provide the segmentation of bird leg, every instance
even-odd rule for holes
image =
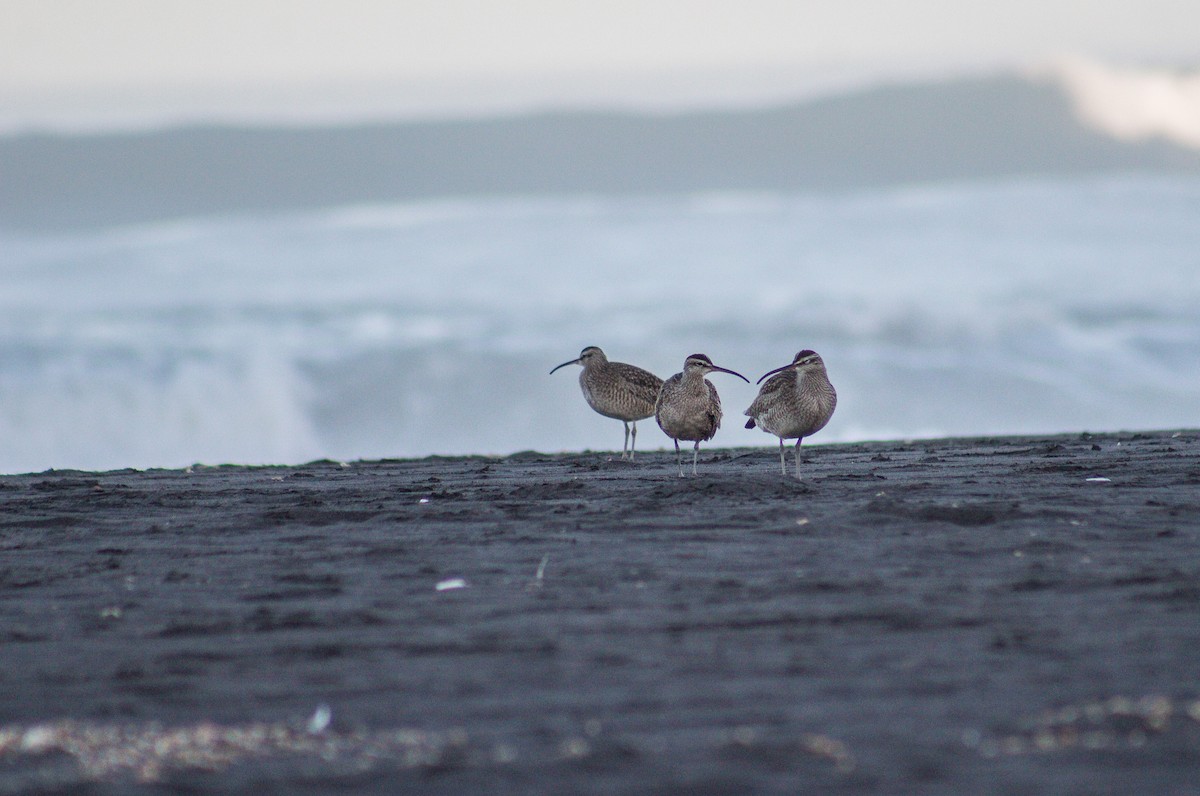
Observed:
[[[621,459],[625,460],[627,457],[629,447],[630,435],[630,427],[628,421],[623,421],[624,425],[624,441]]]
[[[779,437],[780,452],[781,474],[785,475],[787,474],[785,460],[785,454],[784,441],[783,437]]]
[[[697,440],[694,445],[693,460],[693,475],[697,475],[697,463],[698,453],[700,442],[701,441]]]
[[[634,452],[636,444],[636,421],[632,421],[630,425],[631,433],[631,439],[629,453],[629,460],[632,462],[634,458]]]
[[[797,439],[795,447],[795,476],[797,480],[801,480],[801,443],[803,438],[801,437]]]
[[[684,472],[683,468],[680,447],[677,438],[674,442],[677,455],[677,462],[679,469],[679,473],[680,477],[684,477]]]

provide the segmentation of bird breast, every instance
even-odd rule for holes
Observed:
[[[680,380],[677,376],[667,380],[660,395],[656,410],[656,418],[660,426],[667,435],[677,440],[702,441],[711,439],[719,427],[722,414],[720,401],[714,386],[705,379],[692,380]]]

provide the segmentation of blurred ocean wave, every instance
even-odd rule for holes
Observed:
[[[540,450],[611,449],[620,444],[620,427],[588,410],[569,371],[548,376],[549,369],[591,344],[667,377],[697,350],[752,377],[785,362],[802,347],[822,352],[840,396],[838,415],[814,442],[871,438],[1195,426],[1200,402],[1200,179],[1128,176],[975,182],[828,194],[714,192],[660,197],[505,198],[364,205],[57,233],[0,233],[0,471],[270,462]],[[754,389],[730,380],[718,383],[727,417],[717,445],[764,445],[771,439],[737,422]],[[667,444],[649,420],[638,447]]]

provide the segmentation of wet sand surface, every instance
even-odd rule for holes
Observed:
[[[777,449],[702,451],[698,477],[679,478],[672,452],[648,452],[632,465],[601,453],[312,464],[294,467],[196,467],[188,471],[53,472],[0,478],[0,792],[524,793],[1200,793],[1200,432],[1186,431],[806,446],[804,482],[780,476]]]

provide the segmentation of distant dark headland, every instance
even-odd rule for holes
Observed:
[[[0,229],[52,230],[200,215],[264,212],[440,197],[533,194],[645,194],[718,190],[840,190],[908,183],[1028,175],[1063,175],[1128,171],[1200,174],[1200,153],[1163,141],[1124,143],[1083,126],[1073,114],[1068,97],[1057,86],[1008,76],[946,83],[884,87],[767,110],[698,112],[664,115],[626,112],[559,112],[484,119],[380,124],[350,127],[194,127],[98,135],[26,134],[0,137]]]

